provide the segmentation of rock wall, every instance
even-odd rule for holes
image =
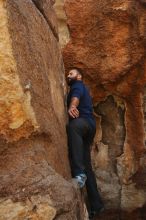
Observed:
[[[93,157],[98,186],[105,203],[107,210],[101,219],[107,218],[107,214],[109,219],[120,219],[125,220],[134,219],[138,220],[146,219],[146,175],[145,170],[146,166],[145,145],[145,96],[146,74],[146,51],[145,47],[146,39],[146,2],[134,0],[90,0],[86,1],[66,0],[64,6],[67,18],[67,24],[70,34],[70,40],[63,48],[63,53],[66,72],[71,66],[76,66],[82,68],[85,74],[85,82],[90,87],[93,98],[97,122],[97,133],[93,150]]]
[[[53,1],[45,0],[41,1],[37,0],[32,1],[20,0],[0,0],[0,100],[0,184],[0,220],[21,220],[25,219],[38,220],[49,220],[56,219],[60,220],[83,219],[84,217],[80,195],[73,185],[68,181],[71,177],[68,159],[66,135],[65,125],[66,121],[64,97],[65,88],[64,77],[64,70],[62,58],[58,41],[58,29],[56,16],[53,9]]]
[[[83,69],[85,73],[85,81],[90,88],[93,98],[97,124],[97,132],[92,154],[94,167],[100,192],[105,203],[106,212],[97,219],[146,220],[146,158],[145,153],[146,107],[146,64],[145,60],[146,26],[146,1],[128,0],[90,0],[86,1],[80,0],[57,0],[35,0],[31,1],[21,0],[0,0],[0,86],[0,171],[0,219],[5,220],[39,219],[78,220],[87,219],[84,207],[83,199],[80,194],[69,180],[71,178],[68,159],[65,125],[66,121],[64,97],[66,90],[65,86],[63,60],[61,55],[59,41],[63,50],[64,63],[66,71],[72,66],[77,66]],[[53,7],[55,8],[59,21],[57,20]]]

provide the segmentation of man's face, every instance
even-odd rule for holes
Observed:
[[[78,74],[77,70],[73,70],[75,69],[71,70],[70,70],[67,76],[67,83],[68,85],[72,85],[72,83],[76,81],[77,79],[78,81],[79,72]]]

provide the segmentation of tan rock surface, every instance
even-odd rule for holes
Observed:
[[[34,220],[47,220],[58,219],[65,219],[69,220],[73,219],[77,220],[80,219],[84,219],[84,213],[82,213],[83,208],[80,201],[80,197],[79,193],[72,184],[67,181],[57,174],[53,169],[49,167],[45,168],[45,162],[39,171],[40,173],[40,178],[37,177],[37,174],[33,169],[31,174],[27,178],[27,184],[25,179],[22,186],[15,186],[15,192],[10,192],[9,196],[1,197],[0,204],[0,219],[5,220],[9,219],[10,220],[28,219],[27,218]],[[24,173],[22,177],[18,176],[20,180],[24,179]],[[35,178],[35,182],[31,183],[31,179]],[[12,177],[12,183],[15,184],[13,179]],[[37,167],[34,168],[38,171]],[[11,186],[10,188],[10,189],[14,186]]]
[[[57,0],[56,2],[55,0],[54,8],[57,16],[58,22],[59,37],[59,41],[62,48],[67,44],[70,38],[69,29],[68,31],[67,23],[67,19],[64,9],[64,0]]]
[[[67,160],[67,150],[65,124],[64,93],[63,89],[64,81],[62,59],[57,41],[50,27],[44,17],[32,2],[20,1],[7,1],[7,7],[9,31],[11,38],[13,53],[13,59],[15,60],[17,69],[16,70],[17,77],[19,78],[21,89],[26,96],[28,96],[31,101],[31,105],[35,114],[35,117],[38,125],[37,130],[34,130],[32,134],[40,138],[46,137],[46,144],[45,144],[48,160],[50,164],[57,168],[56,160],[61,162],[58,166],[58,170],[69,174],[69,170],[66,166]],[[22,132],[23,123],[20,128],[21,134],[20,138],[17,133],[16,135],[18,140],[22,137],[26,137]],[[25,129],[28,133],[28,137],[31,135],[29,126],[25,125]],[[11,138],[7,141],[14,141]],[[23,99],[21,99],[22,105],[23,103]],[[16,128],[13,132],[16,133]],[[15,105],[15,98],[13,102]]]
[[[10,199],[5,201],[0,205],[0,219],[3,220],[16,220],[29,219],[36,220],[41,219],[48,220],[53,220],[56,214],[56,210],[48,205],[47,203],[45,204],[44,205],[41,200],[41,203],[41,204],[37,206],[32,204],[30,201],[27,201],[26,204],[21,202],[22,203],[18,202],[16,203],[12,202]]]
[[[66,121],[64,97],[65,86],[64,77],[64,70],[60,47],[58,43],[57,24],[52,4],[52,1],[0,0],[0,28],[1,32],[0,37],[0,102],[1,106],[0,113],[0,209],[0,220],[22,220],[26,219],[37,220],[50,220],[55,219],[71,220],[84,219],[84,214],[82,213],[83,207],[78,190],[67,180],[71,179],[68,158],[66,132]]]
[[[4,138],[10,141],[16,140],[24,136],[29,136],[33,132],[39,128],[37,123],[35,114],[31,105],[31,97],[29,92],[24,93],[22,88],[20,84],[19,75],[18,77],[16,62],[13,55],[12,48],[12,43],[8,27],[8,20],[7,11],[4,6],[4,1],[0,1],[1,19],[1,25],[0,23],[1,31],[1,38],[0,45],[1,49],[0,56],[0,67],[1,65],[0,74],[1,76],[0,81],[1,85],[0,90],[1,103],[0,126],[0,131]],[[27,132],[27,126],[30,129]]]

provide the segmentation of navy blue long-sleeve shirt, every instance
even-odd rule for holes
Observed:
[[[91,97],[88,90],[84,84],[83,81],[77,80],[70,86],[70,91],[67,98],[67,106],[69,107],[71,100],[73,97],[77,97],[79,100],[79,104],[77,108],[79,112],[79,117],[86,118],[89,122],[91,125],[95,126],[95,122],[93,114],[93,109]],[[72,118],[69,119],[72,120]]]

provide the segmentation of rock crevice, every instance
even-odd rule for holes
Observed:
[[[58,32],[58,28],[57,24],[55,24],[56,17],[53,11],[54,10],[53,7],[53,3],[49,0],[42,0],[44,1],[36,0],[32,0],[32,1],[35,5],[36,7],[42,15],[48,24],[54,36],[57,40],[58,42],[59,40]]]

